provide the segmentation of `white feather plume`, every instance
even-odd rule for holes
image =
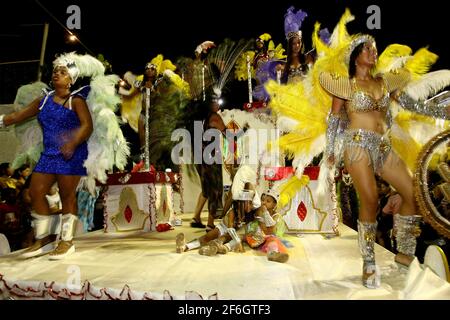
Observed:
[[[91,83],[91,90],[87,100],[87,104],[90,110],[94,125],[94,129],[92,134],[88,141],[88,157],[84,164],[87,170],[88,176],[84,178],[81,184],[87,188],[91,193],[95,191],[95,179],[105,184],[108,177],[106,173],[116,167],[120,170],[123,170],[127,162],[127,158],[130,153],[129,147],[124,137],[119,124],[119,120],[114,112],[120,102],[120,97],[116,94],[115,85],[119,81],[119,77],[115,75],[109,75],[107,76],[97,76]]]
[[[85,55],[81,55],[74,52],[66,53],[60,55],[55,59],[54,64],[58,64],[58,61],[70,60],[74,61],[76,65],[79,70],[79,74],[78,77],[90,77],[94,78],[98,76],[104,75],[105,69],[104,65],[97,59],[92,56],[87,54]]]
[[[424,75],[418,80],[412,82],[404,89],[413,99],[418,100],[425,100],[434,95],[446,87],[450,85],[450,70],[440,70],[431,72]]]
[[[281,130],[283,132],[290,132],[295,130],[299,123],[299,122],[295,120],[292,118],[284,116],[280,116],[277,120],[277,128]]]
[[[302,152],[295,155],[292,164],[295,169],[295,174],[299,179],[302,177],[305,167],[309,165],[317,154],[323,151],[326,144],[326,138],[324,133],[312,142],[309,152]]]

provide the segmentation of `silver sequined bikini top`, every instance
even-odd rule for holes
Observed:
[[[374,98],[368,93],[358,88],[355,81],[352,81],[354,91],[351,99],[347,103],[347,112],[367,112],[376,111],[385,112],[388,110],[390,102],[390,95],[383,80],[383,96],[378,100]]]
[[[292,66],[291,65],[288,74],[288,83],[301,81],[305,77],[307,72],[307,68],[303,65],[301,64],[296,67]]]

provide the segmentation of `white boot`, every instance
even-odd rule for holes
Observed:
[[[52,220],[52,216],[48,215],[42,215],[32,212],[33,223],[35,236],[35,241],[30,247],[26,249],[22,255],[23,258],[28,258],[38,256],[52,251],[55,247],[54,240],[55,242],[56,238],[51,236],[50,232],[50,228]]]
[[[49,260],[59,260],[63,259],[67,256],[75,252],[75,247],[72,241],[74,234],[76,226],[77,220],[76,216],[69,213],[62,215],[61,239],[55,250],[49,254]]]
[[[56,214],[58,215],[51,215],[50,229],[49,232],[51,236],[52,234],[54,238],[55,237],[56,240],[61,240],[58,238],[60,238],[62,222],[62,215],[60,214]]]

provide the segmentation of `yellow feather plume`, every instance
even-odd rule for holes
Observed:
[[[414,79],[416,79],[428,72],[432,66],[438,59],[438,55],[431,52],[426,48],[421,48],[413,55],[411,59],[406,62],[405,68],[410,71]]]
[[[396,44],[391,44],[383,51],[381,55],[379,55],[378,61],[376,66],[374,74],[385,73],[402,67],[406,61],[407,57],[411,55],[412,49],[406,45]]]
[[[253,62],[255,55],[255,51],[247,51],[243,53],[242,53],[237,60],[235,66],[235,78],[240,81],[243,81],[248,80],[247,59],[248,56],[251,62],[252,60]],[[253,66],[251,66],[251,74],[253,79],[255,76],[255,71],[253,70]]]
[[[297,193],[298,192],[305,186],[309,183],[309,177],[305,175],[302,176],[300,180],[295,174],[294,176],[290,178],[287,182],[280,186],[280,197],[277,206],[280,209],[286,207],[288,203],[290,203]]]
[[[164,58],[162,54],[158,54],[157,56],[150,61],[150,63],[155,65],[156,67],[157,73],[160,74],[164,72],[164,71],[168,69],[172,71],[173,71],[177,68],[176,67],[169,59],[164,60]]]
[[[314,27],[314,31],[312,35],[312,40],[313,46],[316,50],[319,57],[322,56],[330,51],[328,45],[324,43],[320,37],[319,38],[319,33],[321,24],[318,22],[316,22]]]
[[[179,89],[180,89],[186,98],[190,98],[190,87],[188,83],[181,78],[178,74],[174,73],[169,73],[169,77],[172,83]]]
[[[260,34],[259,38],[264,41],[267,41],[271,39],[272,38],[270,34],[266,33],[265,33],[261,35]]]
[[[269,56],[271,56],[271,59],[280,60],[284,59],[288,56],[284,54],[285,50],[282,45],[283,44],[278,44],[275,48],[275,45],[273,41],[270,41],[268,47]]]
[[[350,41],[350,37],[347,30],[346,26],[347,24],[355,19],[355,17],[353,16],[348,8],[347,7],[344,13],[340,19],[337,25],[334,29],[330,39],[331,40],[330,47],[334,48],[338,46],[342,46],[344,43],[348,43]]]

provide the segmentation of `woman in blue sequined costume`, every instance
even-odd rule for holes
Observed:
[[[86,169],[83,165],[88,155],[87,141],[93,130],[92,118],[86,102],[90,89],[89,85],[74,91],[70,88],[75,84],[80,72],[75,62],[65,58],[57,58],[54,63],[52,82],[55,90],[49,93],[45,97],[34,100],[27,108],[11,114],[0,116],[0,126],[5,126],[17,123],[36,115],[43,130],[43,143],[44,149],[31,177],[30,193],[32,201],[35,235],[35,243],[22,256],[31,257],[52,251],[49,258],[53,260],[61,259],[74,251],[72,239],[76,223],[77,204],[76,189],[81,177],[86,175]],[[62,204],[62,227],[61,240],[55,248],[54,243],[61,227],[59,216],[51,215],[47,201],[45,196],[56,181],[58,183]]]

